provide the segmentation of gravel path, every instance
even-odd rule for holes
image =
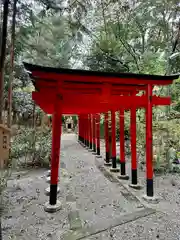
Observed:
[[[3,217],[2,224],[4,240],[13,239],[46,240],[70,239],[65,237],[66,232],[89,228],[101,225],[102,228],[113,220],[122,218],[129,214],[130,217],[128,222],[119,226],[117,221],[116,227],[112,227],[99,233],[95,229],[92,236],[85,238],[90,240],[101,239],[105,240],[138,239],[168,239],[176,240],[180,239],[180,224],[178,225],[180,219],[179,215],[179,199],[173,199],[180,196],[179,179],[176,178],[175,186],[172,187],[172,192],[165,184],[170,180],[160,178],[158,190],[163,197],[162,204],[158,204],[150,207],[157,208],[158,212],[142,218],[132,221],[134,213],[140,210],[146,211],[139,202],[134,202],[125,197],[123,193],[124,189],[122,186],[108,180],[96,166],[95,157],[77,143],[75,134],[66,134],[62,136],[62,142],[61,146],[62,150],[61,157],[60,182],[60,191],[58,198],[62,203],[62,210],[53,214],[46,213],[43,208],[44,204],[49,199],[44,194],[44,190],[48,185],[45,181],[45,170],[34,170],[19,178],[15,176],[8,183],[8,187],[6,192],[7,206],[6,212]],[[141,192],[133,192],[140,196]],[[161,190],[164,183],[164,191]],[[79,238],[70,238],[74,240]],[[172,185],[171,181],[168,186]]]

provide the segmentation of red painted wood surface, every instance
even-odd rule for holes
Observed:
[[[132,166],[131,166],[133,170],[136,170],[137,168],[137,157],[136,142],[136,108],[132,108],[130,114],[130,122],[131,138],[131,162]]]
[[[124,124],[124,110],[122,107],[119,112],[119,117],[120,133],[120,162],[125,162],[125,139]]]
[[[109,153],[109,136],[108,121],[108,112],[106,112],[104,117],[105,117],[104,123],[105,125],[105,143],[106,153]]]
[[[136,106],[136,108],[145,108],[147,105],[147,100],[146,96],[140,96],[142,97],[136,96],[113,96],[110,100],[106,102],[105,100],[104,102],[98,97],[93,97],[93,101],[89,101],[89,97],[88,96],[84,96],[80,99],[78,99],[74,96],[72,95],[68,97],[66,96],[62,101],[61,99],[62,104],[61,105],[62,113],[65,114],[95,113],[102,112],[106,112],[110,109],[112,109],[117,112],[120,107],[124,107],[124,109],[129,109],[134,106]],[[47,95],[48,94],[42,96],[37,92],[33,92],[32,95],[33,100],[43,109],[46,113],[51,114],[54,112],[54,105],[56,100],[54,96],[51,96],[51,94]],[[172,102],[171,101],[170,97],[161,97],[153,96],[152,99],[152,104],[153,106],[162,105],[168,105]]]
[[[90,113],[89,116],[89,126],[90,140],[90,144],[94,143],[93,142],[92,135],[92,117]]]
[[[62,120],[62,116],[61,112],[59,108],[59,101],[56,101],[55,108],[56,110],[53,116],[52,131],[52,142],[51,159],[51,184],[53,185],[57,185],[58,183],[59,162],[60,160],[60,146],[61,138]]]
[[[113,111],[111,111],[111,124],[112,138],[112,158],[115,157],[116,157],[116,125],[115,112]]]
[[[153,138],[152,131],[152,103],[151,99],[152,95],[152,88],[149,84],[147,93],[148,105],[146,111],[146,169],[147,179],[153,179],[153,165],[152,161],[153,159],[153,155],[152,138]]]
[[[97,114],[96,117],[96,129],[97,143],[97,148],[100,148],[100,114]]]
[[[96,120],[95,115],[92,115],[93,125],[93,144],[96,145]]]

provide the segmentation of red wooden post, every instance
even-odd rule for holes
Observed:
[[[87,147],[87,115],[84,115],[84,125],[85,137],[85,141],[84,144],[85,142],[85,147]]]
[[[97,114],[96,117],[96,128],[97,142],[97,157],[100,157],[100,114]]]
[[[111,166],[110,158],[110,154],[111,150],[110,152],[109,139],[109,123],[108,123],[109,121],[108,116],[108,112],[104,114],[104,129],[105,137],[104,135],[105,139],[105,157],[104,161],[105,159],[104,165],[109,166]]]
[[[105,160],[104,158],[105,162],[105,166],[106,164],[111,165],[110,163],[110,159],[109,144],[109,135],[108,120],[108,112],[104,114],[104,129],[105,137],[104,135],[105,139]]]
[[[131,182],[130,187],[138,189],[141,187],[138,185],[137,172],[137,158],[136,141],[136,108],[134,105],[131,109],[130,121],[131,127],[130,126],[131,130]]]
[[[130,177],[126,175],[126,170],[125,153],[125,140],[124,123],[124,110],[122,107],[119,112],[119,120],[120,132],[119,130],[120,134],[120,159],[121,169],[121,173],[119,177],[121,179],[128,180],[129,178]]]
[[[87,113],[86,118],[86,138],[87,136],[86,142],[86,146],[88,149],[89,145],[89,116]]]
[[[112,168],[109,170],[116,172],[120,171],[119,170],[118,168],[117,170],[116,155],[116,122],[115,115],[115,111],[111,111],[111,122],[112,138]]]
[[[83,124],[82,121],[82,115],[80,115],[80,123],[81,137],[81,144],[83,141],[83,137],[82,124]]]
[[[85,130],[85,118],[83,114],[83,145],[85,146],[86,141]]]
[[[93,152],[96,153],[96,122],[95,115],[93,115]]]
[[[83,142],[83,122],[82,115],[80,115],[80,122],[81,136],[81,145]]]
[[[80,140],[80,116],[78,116],[78,143]]]
[[[83,120],[82,115],[80,115],[80,119],[81,133],[81,144],[83,144]]]
[[[88,149],[89,143],[89,126],[88,123],[89,125],[88,115],[87,113],[86,118],[86,146]]]
[[[78,139],[80,139],[80,143],[82,143],[82,117],[83,116],[79,115],[79,134],[80,138]]]
[[[88,135],[87,146],[89,149],[90,145],[90,114],[88,114],[87,117],[87,129]]]
[[[153,165],[152,161],[153,157],[152,138],[152,85],[148,84],[147,90],[147,94],[148,102],[146,110],[146,169],[147,183],[147,187],[146,192],[148,197],[152,197],[154,196],[153,181]]]
[[[60,146],[61,140],[62,120],[62,114],[59,107],[61,103],[58,98],[55,103],[55,108],[53,116],[52,129],[52,141],[51,160],[51,173],[50,192],[50,196],[49,205],[48,202],[45,206],[45,211],[49,212],[53,212],[58,210],[60,208],[60,204],[61,203],[57,202],[57,197],[58,177],[59,168],[60,154]]]
[[[89,145],[89,116],[87,113],[86,118],[86,139],[87,137],[86,142],[86,146],[88,149]]]
[[[89,148],[92,149],[93,145],[93,141],[92,128],[92,114],[89,115],[90,121],[89,119],[90,123],[90,144]]]

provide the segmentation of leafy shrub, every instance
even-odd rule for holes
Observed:
[[[27,165],[32,165],[48,167],[49,165],[49,158],[51,150],[51,130],[48,128],[35,129],[22,127],[21,128],[19,132],[14,138],[12,142],[11,149],[11,159],[16,159],[18,165],[26,164]]]

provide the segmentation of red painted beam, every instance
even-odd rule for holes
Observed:
[[[90,113],[94,114],[103,111],[101,112],[106,112],[110,110],[111,109],[115,110],[113,111],[118,111],[119,107],[120,106],[116,106],[109,108],[111,107],[105,106],[104,107],[98,108],[97,109],[93,108],[88,109],[86,108],[70,108],[72,107],[68,108],[62,107],[62,110],[63,114],[86,114]],[[40,103],[36,102],[41,108],[42,110],[48,114],[52,114],[54,110],[53,105],[43,105],[43,103]]]
[[[104,100],[100,98],[102,97],[97,96],[97,95],[93,97],[93,101],[89,101],[89,95],[81,96],[81,98],[77,98],[77,96],[71,95],[65,95],[67,96],[63,96],[62,103],[64,107],[68,106],[74,108],[74,107],[79,108],[83,107],[88,108],[99,108],[105,104],[105,105],[114,106],[122,106],[126,108],[136,105],[138,107],[146,107],[147,103],[147,98],[145,95],[141,96],[112,96],[110,97],[112,98]],[[56,96],[50,94],[42,95],[41,94],[37,92],[33,92],[32,95],[33,100],[44,103],[45,104],[54,104],[55,100],[56,100]],[[171,98],[169,97],[161,97],[153,96],[152,99],[152,103],[154,106],[157,105],[170,105],[171,103]]]

